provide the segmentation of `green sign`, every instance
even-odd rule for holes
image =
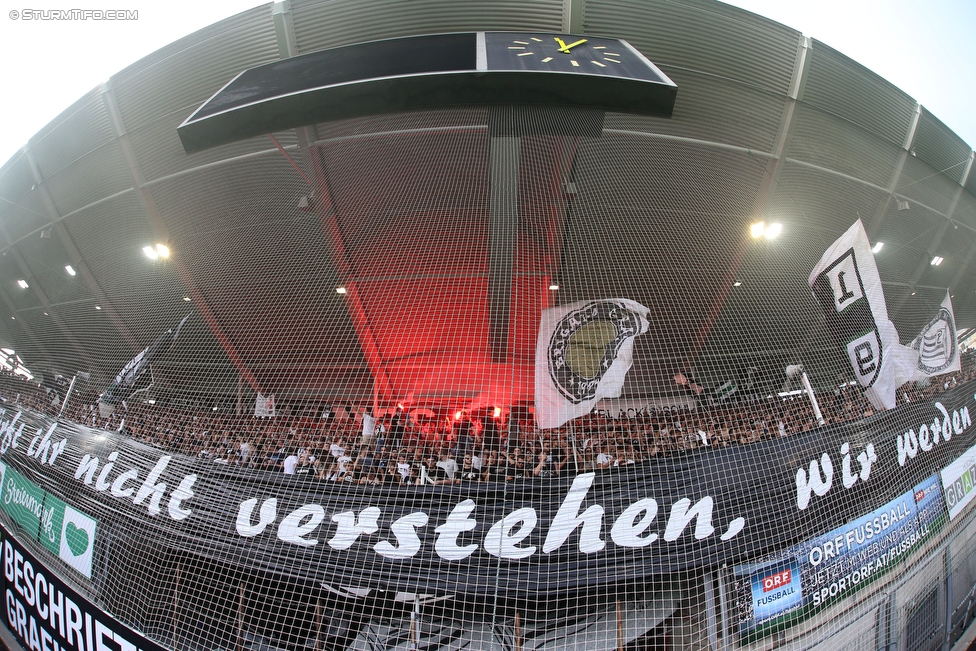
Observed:
[[[61,545],[61,533],[63,526],[65,507],[65,503],[47,492],[46,496],[38,534],[39,541],[50,551],[55,554],[59,554]]]
[[[52,553],[90,579],[97,521],[32,483],[16,471],[0,462],[0,507],[14,521]]]
[[[36,537],[43,514],[45,491],[27,480],[14,470],[7,467],[3,473],[2,489],[0,489],[0,507],[16,522],[26,531]]]

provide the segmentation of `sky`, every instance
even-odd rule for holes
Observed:
[[[976,1],[972,0],[788,0],[732,0],[728,3],[788,25],[836,49],[889,81],[915,99],[971,146],[976,148],[976,47],[973,42],[976,31]]]
[[[0,100],[0,166],[13,156],[37,132],[79,98],[120,70],[165,45],[225,17],[259,4],[253,0],[180,0],[130,1],[116,4],[70,0],[3,0],[0,28],[0,88],[6,89]],[[732,4],[771,18],[827,43],[895,84],[926,107],[972,146],[976,146],[976,53],[972,35],[976,33],[976,0],[734,0]],[[118,6],[138,11],[137,20],[89,21],[64,21],[26,20],[32,10],[67,9],[110,9]]]

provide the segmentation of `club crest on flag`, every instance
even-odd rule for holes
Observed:
[[[844,343],[849,360],[860,385],[866,388],[873,386],[879,375],[883,360],[883,349],[880,332],[864,289],[864,285],[853,246],[829,264],[816,278],[812,286],[814,294],[823,308],[830,331]]]
[[[954,323],[952,317],[948,310],[941,308],[937,316],[927,324],[913,346],[919,351],[919,370],[931,374],[937,374],[945,370],[953,361],[956,344]]]
[[[956,329],[950,295],[947,293],[937,313],[925,326],[911,344],[912,349],[917,352],[918,358],[915,372],[917,377],[930,377],[944,373],[960,370]]]
[[[599,384],[613,363],[625,341],[643,332],[645,328],[640,315],[613,301],[595,301],[568,313],[557,323],[550,339],[547,351],[549,374],[553,384],[565,399],[575,404],[594,398]]]
[[[648,308],[630,299],[616,298],[576,302],[542,310],[535,354],[535,417],[539,429],[558,427],[569,420],[588,413],[600,399],[620,397],[627,373],[632,366],[635,337],[648,331]]]

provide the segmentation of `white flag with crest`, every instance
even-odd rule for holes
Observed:
[[[574,418],[589,413],[600,399],[619,397],[627,371],[631,368],[634,338],[648,330],[648,308],[628,299],[602,299],[565,305],[543,311],[537,343],[535,366],[535,418],[541,429],[557,427]]]
[[[950,295],[948,290],[936,316],[924,327],[910,346],[918,356],[913,379],[918,380],[942,374],[961,370],[956,329]]]

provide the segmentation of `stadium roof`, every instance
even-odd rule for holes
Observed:
[[[976,184],[972,148],[907,95],[829,46],[770,20],[715,2],[529,0],[470,3],[373,0],[293,1],[256,7],[179,40],[117,74],[73,104],[0,169],[0,284],[0,334],[35,373],[90,371],[101,389],[124,363],[189,312],[193,314],[175,349],[153,370],[159,390],[214,399],[237,395],[239,378],[253,391],[329,401],[365,399],[377,388],[384,399],[483,401],[486,405],[531,400],[535,337],[541,308],[585,299],[627,297],[652,308],[651,331],[639,340],[626,394],[654,395],[674,391],[673,373],[694,372],[700,382],[713,384],[753,366],[771,387],[781,382],[784,364],[806,362],[814,381],[830,386],[841,367],[805,280],[827,246],[860,216],[873,243],[884,242],[877,260],[891,317],[905,342],[931,318],[949,289],[959,328],[976,327]],[[516,172],[497,177],[485,106],[343,120],[293,129],[187,155],[175,128],[240,71],[281,58],[357,42],[416,34],[481,30],[567,32],[627,39],[679,86],[671,119],[607,114],[600,138],[526,137],[513,154]],[[500,221],[490,190],[507,179],[518,199],[517,222]],[[748,228],[756,221],[784,224],[776,240],[752,240]],[[149,260],[141,249],[161,242],[172,250],[170,259]]]

